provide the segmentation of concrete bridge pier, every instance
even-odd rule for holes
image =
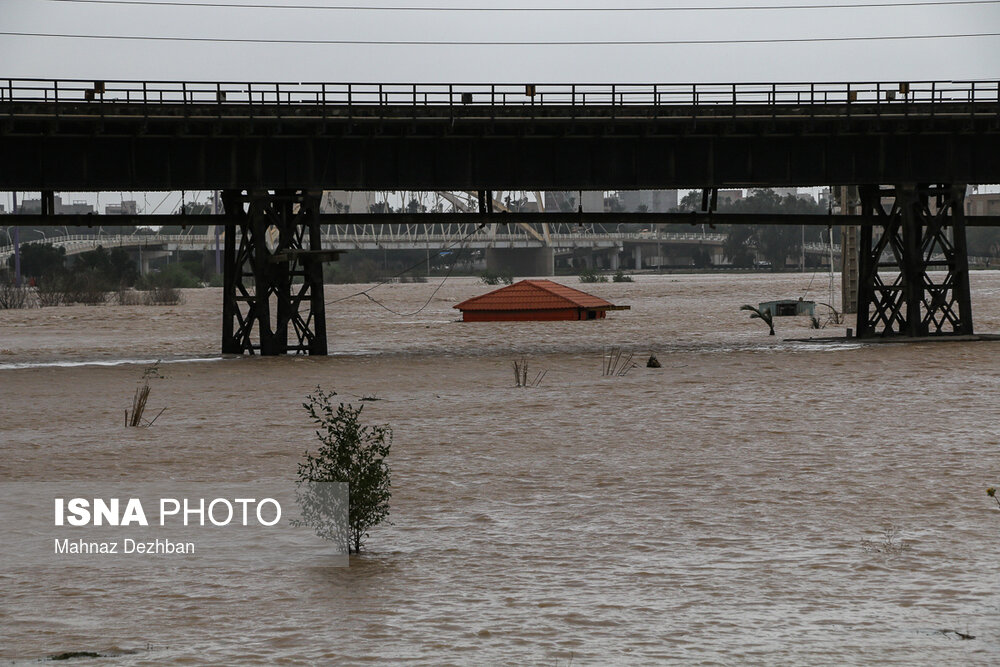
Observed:
[[[641,245],[636,245],[633,250],[634,261],[635,269],[640,270],[643,268],[642,249]]]
[[[161,259],[170,255],[170,252],[165,250],[151,250],[140,248],[135,252],[131,253],[137,260],[139,267],[140,275],[145,276],[149,274],[151,261]]]
[[[487,248],[486,253],[486,260],[487,270],[496,273],[506,273],[512,276],[554,276],[554,249],[550,247],[541,247],[539,248]]]
[[[615,248],[609,253],[610,265],[610,269],[613,271],[618,271],[620,267],[619,253],[619,249]]]
[[[858,238],[859,264],[857,334],[859,338],[899,336],[918,337],[937,335],[972,335],[973,329],[964,212],[965,185],[925,185],[903,184],[887,189],[876,186],[859,186],[863,214],[868,220],[860,226]],[[887,211],[881,202],[884,197],[895,198],[895,204]],[[947,272],[942,279],[937,272]]]

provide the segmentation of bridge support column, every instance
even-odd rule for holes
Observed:
[[[335,253],[324,253],[321,248],[319,213],[320,193],[299,191],[256,192],[228,191],[222,195],[227,218],[223,258],[224,287],[222,353],[276,355],[290,352],[327,355],[327,343],[322,271],[322,260],[335,258]]]
[[[642,255],[642,249],[641,245],[636,245],[633,250],[634,256],[634,262],[636,270],[640,270],[643,268],[642,263],[643,262]]]
[[[619,249],[616,248],[611,250],[609,254],[610,264],[610,269],[613,271],[618,271],[620,267],[619,264]]]
[[[539,248],[487,248],[486,253],[486,260],[487,270],[496,273],[505,273],[514,276],[554,276],[554,249],[550,247],[541,247]]]
[[[908,183],[887,191],[873,185],[859,188],[863,214],[868,219],[859,229],[859,273],[857,335],[861,338],[883,336],[969,335],[973,333],[964,215],[965,185],[917,186]],[[882,197],[892,195],[896,199],[888,212],[882,204]],[[946,275],[936,283],[928,271],[945,271]],[[935,198],[935,207],[931,208],[931,197]]]

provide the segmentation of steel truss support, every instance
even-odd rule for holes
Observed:
[[[887,189],[876,186],[860,186],[859,192],[864,220],[860,227],[858,240],[859,268],[857,336],[861,338],[883,336],[970,335],[973,331],[964,212],[965,185],[943,185],[935,186],[906,184]],[[888,211],[882,202],[890,197],[894,201]]]
[[[224,287],[222,353],[278,355],[290,352],[327,355],[327,342],[323,288],[322,261],[335,257],[335,253],[322,252],[319,220],[320,192],[284,190],[275,192],[259,191],[227,191],[223,193],[226,227],[223,261]]]

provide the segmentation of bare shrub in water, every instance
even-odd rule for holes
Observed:
[[[183,303],[183,297],[179,289],[171,287],[154,287],[146,293],[145,302],[148,305],[177,305]]]
[[[149,427],[153,425],[166,408],[162,408],[153,419],[144,423],[143,416],[151,389],[149,385],[149,380],[153,378],[163,378],[159,371],[159,360],[154,365],[144,370],[142,377],[142,385],[137,388],[134,395],[131,410],[126,410],[125,419],[125,423],[126,427]]]
[[[638,366],[633,360],[634,352],[626,352],[620,347],[610,347],[604,349],[602,361],[602,374],[605,376],[626,376],[630,370]]]
[[[40,280],[36,287],[36,294],[38,301],[40,307],[51,307],[64,305],[66,301],[63,281],[59,278],[53,277],[45,277]]]
[[[391,450],[392,430],[388,425],[366,425],[359,420],[364,406],[356,407],[343,403],[334,406],[335,391],[325,391],[318,387],[302,404],[316,428],[315,433],[320,445],[315,453],[306,451],[297,472],[299,483],[307,485],[311,482],[336,482],[347,483],[349,487],[349,504],[348,517],[350,536],[349,552],[358,553],[369,535],[369,529],[383,522],[389,514],[390,484],[390,469],[385,460]],[[322,538],[330,529],[320,516],[308,522]]]
[[[890,524],[884,528],[882,537],[880,541],[871,540],[863,538],[861,541],[861,549],[868,553],[876,553],[886,555],[898,555],[908,550],[912,547],[907,541],[900,538],[901,531],[897,526]]]
[[[515,379],[515,386],[519,388],[537,387],[547,372],[547,370],[540,371],[535,375],[533,380],[529,380],[528,369],[528,362],[526,358],[522,358],[512,362]]]
[[[4,282],[0,284],[0,310],[11,309],[22,309],[30,306],[30,293],[28,287],[17,286],[12,283]]]
[[[144,305],[148,306],[167,305],[177,305],[183,303],[183,296],[179,289],[171,287],[153,287],[148,290],[137,290],[123,287],[115,294],[115,299],[119,305],[128,306]]]
[[[145,301],[144,295],[143,293],[133,289],[124,287],[120,287],[116,295],[116,300],[118,305],[127,306],[135,306],[142,305]]]
[[[93,271],[91,271],[64,278],[64,302],[88,305],[105,305],[107,300],[108,287],[103,277]]]

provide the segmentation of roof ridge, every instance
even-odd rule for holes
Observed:
[[[553,290],[548,285],[553,285],[576,293],[595,298],[602,298],[558,282],[546,279],[541,279],[539,280],[520,281],[522,282],[543,283],[547,283],[547,285],[536,284],[537,287],[544,290],[553,295],[565,298],[565,295],[560,294]]]
[[[461,302],[454,307],[474,302],[511,288],[521,283],[530,281],[526,280],[522,280],[515,283],[503,286],[485,293],[471,297]]]
[[[517,282],[468,299],[452,307],[460,310],[475,309],[481,304],[485,305],[498,298],[503,302],[512,299],[517,300],[531,297],[524,296],[526,292],[534,292],[538,298],[554,300],[575,308],[597,308],[614,305],[604,299],[597,296],[548,279],[523,279]]]

